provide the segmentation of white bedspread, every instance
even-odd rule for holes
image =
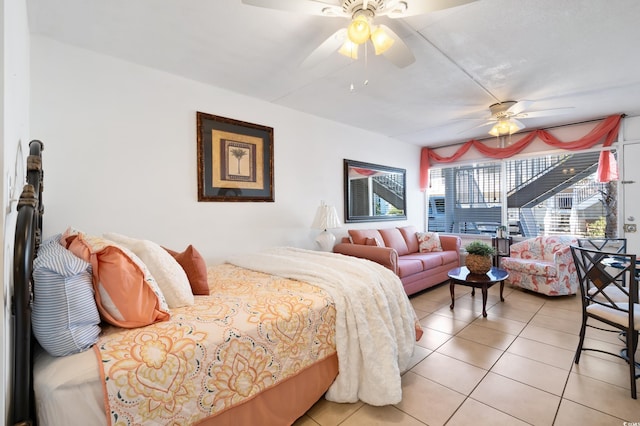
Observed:
[[[277,248],[258,253],[234,257],[228,262],[245,268],[311,283],[322,288],[332,296],[336,310],[336,343],[339,362],[339,373],[325,397],[332,402],[351,403],[359,401],[378,406],[398,403],[402,400],[401,373],[406,370],[414,350],[416,315],[399,279],[393,272],[374,262],[344,255],[293,248]]]

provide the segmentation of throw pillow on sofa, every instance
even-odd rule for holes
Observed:
[[[417,232],[416,235],[418,239],[419,245],[419,250],[421,253],[432,252],[436,252],[443,251],[440,240],[438,232]]]
[[[366,245],[372,246],[383,247],[384,247],[384,244],[377,238],[366,238]]]

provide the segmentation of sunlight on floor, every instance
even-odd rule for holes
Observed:
[[[499,302],[499,285],[490,288],[487,304],[488,317],[483,319],[481,296],[472,297],[469,288],[457,285],[455,310],[449,310],[450,296],[448,283],[414,296],[411,300],[425,332],[415,349],[413,367],[403,375],[403,401],[395,406],[375,407],[363,403],[337,404],[322,399],[296,422],[295,426],[371,425],[527,425],[621,425],[625,422],[640,422],[640,400],[631,399],[627,364],[618,358],[594,352],[583,352],[579,366],[573,363],[581,319],[580,300],[577,296],[548,297],[504,286],[505,302]],[[588,330],[586,341],[591,347],[620,348],[622,344],[616,334]]]

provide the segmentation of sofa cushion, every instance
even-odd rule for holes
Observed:
[[[393,248],[396,250],[399,256],[405,255],[409,253],[409,250],[402,234],[399,229],[395,228],[390,228],[386,229],[382,229],[379,231],[384,241],[386,247]]]
[[[459,263],[459,253],[456,251],[448,250],[450,251],[444,251],[436,253],[442,258],[444,264],[454,263],[457,264]]]
[[[353,244],[367,245],[366,244],[368,238],[379,239],[379,241],[384,241],[379,231],[374,229],[349,229],[348,232]]]
[[[417,253],[419,250],[419,245],[418,240],[416,236],[417,230],[415,226],[406,226],[404,227],[400,227],[398,228],[403,236],[408,249],[408,253]]]
[[[427,270],[431,269],[436,268],[443,265],[443,259],[440,253],[416,253],[414,254],[410,254],[403,256],[402,260],[403,259],[419,260],[422,264],[423,270]]]
[[[550,262],[537,259],[525,259],[505,257],[501,259],[501,267],[510,271],[525,273],[531,275],[536,275],[549,277],[553,277],[557,276],[557,270],[554,262]]]
[[[424,270],[422,261],[419,259],[408,259],[404,256],[398,259],[398,276],[401,278],[422,272]]]

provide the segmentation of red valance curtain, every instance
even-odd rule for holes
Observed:
[[[528,134],[518,141],[504,148],[493,148],[475,139],[464,143],[452,156],[444,157],[438,154],[432,149],[422,147],[420,166],[420,186],[423,191],[428,187],[428,179],[430,162],[450,163],[458,160],[473,147],[486,157],[497,159],[509,158],[519,153],[537,138],[541,140],[548,145],[565,150],[581,150],[593,147],[604,138],[603,147],[610,147],[617,137],[621,120],[625,115],[617,115],[608,117],[582,138],[568,142],[561,141],[545,130],[536,130]],[[610,151],[604,149],[600,155],[598,171],[598,181],[605,182],[618,179],[617,166],[614,158]]]

